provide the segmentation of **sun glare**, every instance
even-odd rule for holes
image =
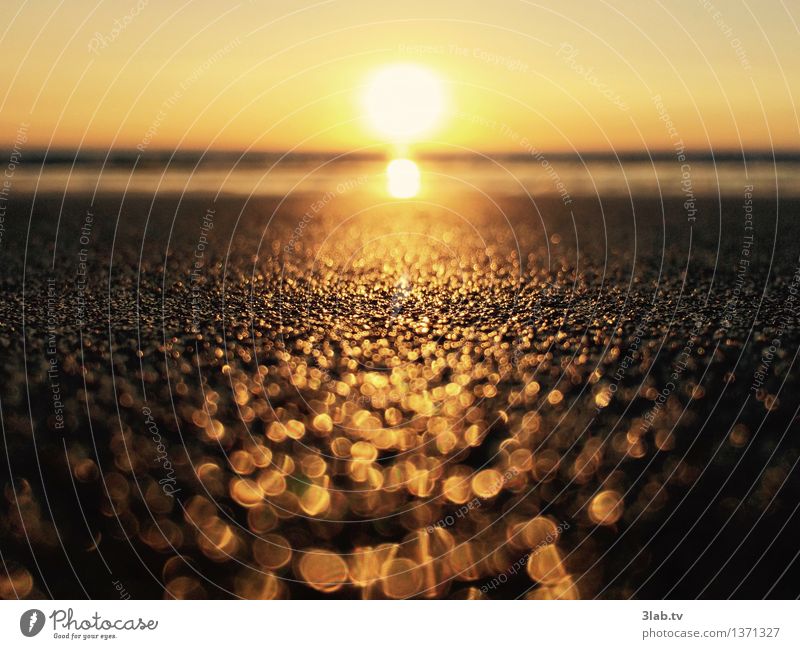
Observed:
[[[373,78],[368,87],[365,97],[366,114],[372,128],[384,136],[401,142],[423,134],[432,129],[440,119],[444,109],[444,94],[440,80],[430,71],[422,67],[408,64],[397,64],[382,69]]]
[[[408,159],[396,159],[391,161],[387,167],[387,188],[388,192],[392,197],[402,199],[416,196],[420,188],[420,172],[418,166],[412,161]]]

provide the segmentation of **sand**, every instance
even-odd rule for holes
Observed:
[[[0,304],[3,436],[9,464],[0,470],[4,491],[0,546],[8,573],[0,597],[284,597],[653,598],[796,596],[797,410],[797,203],[761,201],[748,222],[741,199],[699,201],[694,222],[680,201],[551,199],[385,204],[355,192],[329,200],[317,195],[247,201],[239,198],[116,196],[53,198],[15,198],[2,240],[3,300]]]

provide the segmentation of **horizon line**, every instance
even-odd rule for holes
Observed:
[[[536,161],[546,158],[561,161],[609,161],[632,162],[645,161],[661,162],[678,160],[678,153],[672,149],[603,151],[525,151],[447,152],[422,151],[413,156],[391,155],[380,152],[328,150],[286,152],[278,150],[261,150],[245,152],[238,149],[149,149],[144,151],[125,147],[106,149],[92,147],[80,150],[60,147],[52,150],[37,148],[30,151],[8,150],[0,154],[16,155],[19,163],[32,162],[47,164],[91,164],[105,162],[109,164],[158,163],[181,163],[222,162],[261,163],[283,158],[288,161],[311,160],[339,160],[378,161],[401,157],[412,157],[419,160],[444,161],[499,159],[507,161]],[[687,161],[718,162],[732,162],[751,161],[800,162],[800,148],[770,149],[761,148],[745,149],[709,149],[686,150],[681,153]]]

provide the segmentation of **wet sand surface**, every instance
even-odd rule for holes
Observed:
[[[309,195],[288,200],[117,196],[22,199],[11,203],[1,244],[0,361],[4,455],[0,548],[8,574],[1,584],[3,597],[314,597],[658,598],[797,597],[798,325],[798,203],[755,200],[752,220],[747,220],[742,198],[700,201],[693,224],[680,200],[577,199],[567,207],[557,198],[384,203],[352,194],[329,200]]]

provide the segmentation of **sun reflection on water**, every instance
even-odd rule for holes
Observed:
[[[395,198],[402,199],[415,197],[419,193],[421,181],[421,176],[419,168],[416,163],[409,159],[393,159],[387,167],[386,171],[387,179],[387,190],[390,195]]]

